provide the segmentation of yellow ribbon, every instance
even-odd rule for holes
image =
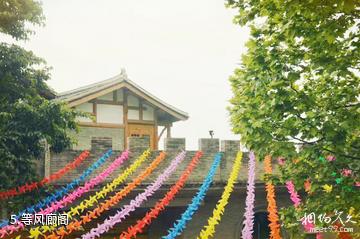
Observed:
[[[334,186],[326,184],[322,186],[323,190],[327,193],[330,193],[332,191],[333,187]]]
[[[242,152],[238,152],[231,172],[224,190],[220,199],[217,203],[216,207],[213,211],[213,215],[208,220],[208,225],[204,226],[200,234],[197,238],[200,239],[207,239],[213,237],[215,233],[215,228],[217,224],[221,221],[221,216],[224,214],[225,208],[228,203],[229,198],[233,190],[234,184],[236,182],[241,165],[242,157]]]

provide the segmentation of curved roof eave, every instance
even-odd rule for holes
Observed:
[[[124,70],[118,75],[109,79],[99,82],[95,83],[72,90],[61,93],[56,96],[55,100],[68,102],[71,107],[81,104],[90,100],[106,94],[114,90],[122,88],[126,88],[143,98],[155,106],[163,110],[178,120],[186,120],[190,117],[187,113],[161,100],[144,89],[128,78]]]

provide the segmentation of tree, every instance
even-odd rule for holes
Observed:
[[[38,1],[30,0],[0,0],[0,32],[10,35],[16,39],[28,39],[29,35],[34,32],[25,26],[28,23],[36,25],[42,25],[44,21],[44,17],[42,11],[41,5]]]
[[[36,57],[33,53],[15,45],[0,43],[0,163],[1,167],[0,174],[0,188],[3,190],[21,185],[38,178],[33,168],[33,161],[39,158],[44,150],[44,139],[51,145],[51,151],[60,152],[73,143],[68,131],[77,130],[75,119],[78,113],[68,108],[64,104],[52,100],[55,95],[45,82],[50,78],[49,68],[43,59]],[[26,39],[33,32],[26,27],[29,23],[36,24],[43,24],[42,10],[38,2],[29,0],[23,1],[13,0],[9,1],[0,1],[0,30],[16,39]],[[16,204],[7,204],[7,208],[14,210],[19,206],[18,202],[25,201],[27,197],[10,199]],[[32,199],[37,194],[35,193],[27,196]]]
[[[304,181],[311,182],[311,191],[304,196],[301,212],[289,207],[282,212],[283,220],[289,229],[304,212],[329,213],[335,209],[347,213],[355,207],[354,215],[359,213],[360,202],[355,184],[359,182],[360,154],[360,36],[359,32],[360,22],[360,2],[352,0],[307,0],[303,1],[291,0],[228,0],[226,5],[239,10],[233,22],[250,28],[251,36],[247,44],[247,53],[243,55],[241,64],[230,79],[234,96],[231,100],[230,114],[234,132],[239,133],[243,142],[247,147],[256,151],[261,158],[268,154],[277,157],[287,157],[287,163],[282,167],[280,176],[276,182],[283,183],[287,180],[293,180],[298,190],[304,192]],[[324,185],[332,186],[331,191],[323,189]],[[344,174],[344,170],[349,170],[350,174]]]

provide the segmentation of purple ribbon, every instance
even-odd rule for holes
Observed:
[[[255,191],[255,156],[253,151],[251,151],[249,155],[248,173],[247,190],[246,203],[245,214],[244,227],[242,231],[242,238],[245,239],[252,239],[253,228],[254,220],[254,213]]]

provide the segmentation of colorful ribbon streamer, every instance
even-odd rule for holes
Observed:
[[[291,180],[290,180],[285,183],[288,191],[290,195],[290,198],[294,205],[294,207],[298,209],[298,208],[301,203],[301,199],[296,190],[294,184]],[[310,229],[314,227],[314,224],[307,222],[303,225],[305,231],[310,231]],[[322,237],[321,233],[317,233],[316,235],[316,239],[322,239]]]
[[[6,199],[9,198],[29,192],[30,192],[54,181],[59,179],[70,171],[78,167],[89,155],[89,151],[83,151],[79,156],[74,159],[74,161],[70,162],[56,172],[52,174],[48,177],[43,178],[42,180],[37,182],[27,183],[24,185],[13,188],[6,191],[0,192],[0,200]]]
[[[300,205],[301,201],[300,196],[298,194],[292,181],[287,181],[286,184],[287,189],[290,195],[290,198],[296,208]]]
[[[277,207],[275,197],[275,190],[274,185],[270,182],[266,182],[266,186],[267,196],[268,205],[267,209],[269,214],[268,218],[270,222],[269,226],[270,228],[270,239],[281,239],[280,231],[279,218],[277,212]],[[264,162],[265,172],[267,174],[272,174],[271,156],[267,155],[265,158]]]
[[[231,172],[224,190],[220,199],[217,203],[216,207],[213,211],[213,212],[212,216],[208,219],[208,225],[203,227],[198,238],[199,239],[206,239],[211,238],[213,237],[215,233],[215,229],[216,225],[218,225],[221,220],[221,216],[224,214],[225,208],[227,204],[234,187],[234,183],[236,182],[239,172],[241,166],[242,156],[242,152],[240,151],[237,155]]]
[[[53,212],[57,211],[62,208],[73,202],[78,198],[82,196],[84,193],[88,192],[93,188],[104,181],[109,175],[127,160],[129,156],[129,152],[128,151],[124,151],[120,157],[119,157],[115,160],[101,173],[84,184],[84,186],[79,187],[74,191],[68,195],[63,197],[61,200],[56,203],[53,203],[51,206],[44,210],[43,214],[49,214]]]
[[[81,220],[74,220],[67,225],[66,228],[62,227],[48,236],[44,237],[48,239],[63,238],[69,235],[75,231],[80,230],[81,226],[86,224],[94,219],[98,218],[101,214],[117,204],[127,195],[152,173],[157,167],[164,159],[166,155],[164,152],[161,152],[157,158],[141,173],[130,183],[120,191],[113,196],[101,203],[94,209],[88,212],[87,212],[85,216],[81,216]],[[78,215],[82,212],[88,207],[98,204],[98,200],[105,198],[109,190],[114,190],[117,186],[117,184],[123,183],[142,163],[146,159],[150,153],[149,149],[143,153],[143,154],[116,179],[114,181],[115,184],[110,184],[105,187],[101,191],[96,193],[95,197],[91,196],[91,198],[85,202],[89,202],[89,205],[85,204],[83,208],[81,204],[75,208],[71,208],[67,215],[73,216]],[[55,228],[43,228],[43,233],[52,232]]]
[[[89,233],[84,234],[82,237],[84,239],[92,239],[98,237],[102,234],[107,232],[117,224],[122,222],[126,217],[130,215],[131,212],[136,210],[137,206],[138,207],[156,192],[162,185],[171,175],[175,171],[177,167],[185,158],[186,152],[182,151],[170,164],[163,172],[163,173],[159,175],[155,181],[145,189],[145,191],[139,194],[128,204],[123,207],[122,210],[115,214],[115,215],[108,218],[101,224],[96,227],[91,229]]]
[[[152,220],[157,218],[161,211],[163,211],[168,204],[173,200],[178,192],[184,187],[185,183],[195,167],[196,167],[199,161],[203,154],[202,152],[197,152],[190,163],[189,163],[187,167],[183,172],[178,181],[170,189],[162,199],[158,201],[152,209],[148,212],[146,214],[142,219],[137,221],[137,223],[133,226],[129,226],[126,231],[121,234],[119,238],[124,239],[136,238],[137,233],[142,233],[145,227],[151,224]]]
[[[44,215],[52,213],[57,211],[61,209],[70,204],[83,195],[83,194],[88,192],[97,185],[101,183],[117,168],[121,165],[128,159],[129,155],[129,151],[124,151],[121,156],[116,159],[101,173],[84,184],[84,186],[79,187],[71,193],[65,196],[60,200],[54,202],[44,210],[38,212]],[[34,228],[30,229],[30,238],[38,238],[40,234],[42,227],[39,227]],[[18,225],[18,230],[25,227],[22,225]]]
[[[338,238],[341,239],[351,239],[353,238],[350,234],[349,232],[338,232]],[[336,227],[341,228],[343,225],[341,223],[337,222],[336,221],[335,226],[338,226]],[[321,239],[321,237],[319,238]],[[316,239],[318,239],[317,237]]]
[[[207,175],[197,193],[193,198],[191,204],[189,204],[186,210],[182,215],[180,219],[174,224],[173,228],[171,228],[166,236],[162,237],[164,239],[172,239],[176,237],[178,235],[180,235],[185,228],[186,227],[186,223],[192,219],[193,214],[197,211],[207,192],[213,180],[213,178],[222,158],[222,154],[218,152],[215,156],[213,163]]]
[[[58,199],[69,192],[69,191],[74,189],[76,187],[82,182],[95,170],[99,167],[109,158],[112,153],[112,150],[110,149],[100,158],[82,173],[83,174],[76,179],[75,179],[70,183],[61,189],[57,190],[49,196],[44,199],[40,201],[36,204],[28,207],[22,211],[17,214],[16,219],[19,220],[19,219],[24,213],[28,213],[33,214],[45,207],[56,201]],[[12,234],[12,230],[14,230],[14,226],[10,224],[9,229]],[[6,226],[8,225],[9,221],[10,220],[6,220]]]
[[[252,239],[253,230],[254,224],[254,214],[255,192],[255,163],[256,165],[255,155],[253,151],[251,151],[249,155],[248,174],[247,188],[246,205],[244,216],[245,217],[244,222],[244,226],[242,232],[242,238],[245,239]]]

